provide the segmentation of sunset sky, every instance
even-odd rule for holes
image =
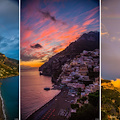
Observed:
[[[19,1],[20,0],[0,0],[0,52],[6,55],[7,57],[17,59],[18,61],[19,57],[19,3],[18,5]]]
[[[93,31],[99,31],[99,0],[47,0],[21,0],[22,4],[21,5],[21,65],[23,66],[38,67],[40,66],[47,61],[52,56],[66,48],[70,43],[74,41],[81,35],[86,32]]]
[[[111,79],[115,80],[116,78],[120,78],[120,0],[102,0],[102,12],[101,10],[102,18],[102,37],[101,42],[102,49],[101,47],[102,53],[101,55],[102,59],[102,78],[107,79]]]

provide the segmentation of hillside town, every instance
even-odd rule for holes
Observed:
[[[34,119],[36,115],[40,114],[41,116],[38,118],[42,119],[46,119],[44,118],[51,120],[55,119],[60,120],[66,119],[71,120],[82,120],[95,119],[97,120],[99,117],[99,87],[100,89],[99,82],[99,49],[94,49],[96,50],[90,51],[82,50],[84,51],[72,59],[68,61],[63,65],[62,66],[62,71],[54,84],[52,88],[45,88],[43,89],[47,91],[52,90],[60,90],[60,93],[54,97],[51,101],[46,104],[41,108],[28,117],[28,120],[30,120]],[[87,112],[87,116],[86,114]]]
[[[59,85],[54,85],[54,90],[55,88],[58,89],[67,88],[68,90],[68,95],[73,97],[74,99],[70,101],[67,102],[71,102],[69,103],[76,105],[80,105],[77,107],[80,107],[84,105],[89,103],[88,96],[91,93],[93,93],[99,90],[99,51],[100,50],[96,49],[93,51],[87,51],[85,50],[68,63],[65,63],[62,67],[62,72],[59,76],[57,80],[57,83],[58,81]],[[73,106],[69,112],[69,114],[67,114],[67,117],[70,117],[71,115],[71,113],[76,113],[76,107],[74,108]]]

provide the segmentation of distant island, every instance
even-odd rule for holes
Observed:
[[[8,58],[4,55],[5,54],[0,53],[0,78],[5,78],[19,75],[19,61],[14,59]]]
[[[101,94],[102,92],[101,99],[101,106],[102,120],[113,119],[115,120],[119,120],[120,118],[120,85],[119,88],[114,85],[114,83],[117,81],[110,80],[106,80],[102,79],[101,82]]]

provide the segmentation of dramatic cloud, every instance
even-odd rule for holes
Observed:
[[[40,10],[38,10],[43,16],[44,17],[49,19],[55,22],[57,21],[55,17],[51,15],[47,10],[47,12]]]
[[[44,11],[39,9],[38,11],[41,15],[42,13],[43,18],[46,18],[54,22],[57,22],[62,24],[65,25],[66,23],[60,20],[57,20],[55,16],[52,16],[50,12],[48,11]]]
[[[19,15],[18,0],[0,0],[0,19],[1,17],[0,22],[0,52],[1,52],[7,56],[8,57],[12,58],[19,59],[19,37],[18,39],[19,35]]]
[[[60,1],[55,2],[55,0],[48,1],[36,0],[38,1],[31,0],[29,3],[29,0],[25,0],[27,1],[22,1],[22,11],[21,18],[22,16],[21,23],[21,52],[22,54],[21,59],[24,64],[27,64],[27,60],[28,61],[30,65],[30,61],[35,61],[34,60],[38,63],[36,60],[39,59],[41,63],[47,61],[50,57],[63,50],[72,42],[76,40],[78,38],[85,32],[93,31],[95,30],[99,30],[99,12],[98,1],[96,2],[92,2],[95,0],[83,2],[82,0],[73,1],[75,0],[67,1],[65,2],[60,0]],[[81,6],[82,7],[81,3],[85,5],[82,10]],[[35,44],[40,43],[39,45],[35,45]],[[92,4],[92,6],[88,5],[89,4]],[[36,49],[38,48],[43,48],[41,49]],[[36,66],[35,62],[34,62],[35,66]],[[87,5],[86,2],[88,2],[88,3]]]
[[[29,46],[32,48],[42,48],[42,46],[41,45],[37,43],[37,44]]]

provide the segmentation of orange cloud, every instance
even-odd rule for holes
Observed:
[[[120,79],[116,79],[115,81],[113,80],[111,80],[111,82],[114,86],[115,87],[120,88]]]
[[[95,19],[90,19],[98,12],[98,7],[84,13],[79,14],[75,16],[74,15],[70,18],[69,19],[65,16],[69,15],[68,16],[72,13],[67,12],[65,13],[59,14],[59,9],[57,9],[54,5],[54,7],[50,5],[53,3],[51,2],[57,1],[61,1],[59,0],[54,0],[50,2],[51,4],[46,4],[46,6],[44,9],[40,8],[39,2],[39,0],[33,1],[35,0],[32,0],[32,7],[31,4],[29,4],[23,9],[22,10],[23,15],[24,13],[24,18],[22,22],[21,23],[21,52],[23,57],[27,56],[26,57],[25,61],[22,61],[22,64],[30,66],[40,66],[44,63],[37,62],[36,59],[42,60],[44,59],[48,60],[49,57],[65,49],[70,43],[74,41],[84,32],[88,31],[88,26],[91,24],[95,24],[95,20],[98,22],[100,22]],[[30,45],[38,43],[43,46],[42,47],[40,50],[32,49],[30,46]],[[41,9],[39,10],[42,11],[44,11],[44,13],[48,13],[46,11],[49,10],[48,12],[49,13],[49,17],[46,18],[45,15],[43,18],[42,12],[40,13],[38,9],[36,9],[37,7]],[[80,21],[80,16],[82,15],[86,17],[83,17],[84,22],[82,21]],[[49,19],[47,19],[51,17],[54,17],[56,22],[53,21]],[[50,1],[48,0],[46,0],[43,2],[47,3]],[[78,12],[76,8],[74,12]],[[66,24],[64,24],[64,22],[65,20]],[[30,60],[27,62],[28,58]],[[23,60],[22,57],[20,58]],[[32,58],[33,56],[33,60]]]
[[[27,66],[34,67],[38,67],[42,65],[43,63],[44,65],[44,62],[40,62],[40,60],[34,60],[32,61],[21,61],[20,64],[22,66]]]

